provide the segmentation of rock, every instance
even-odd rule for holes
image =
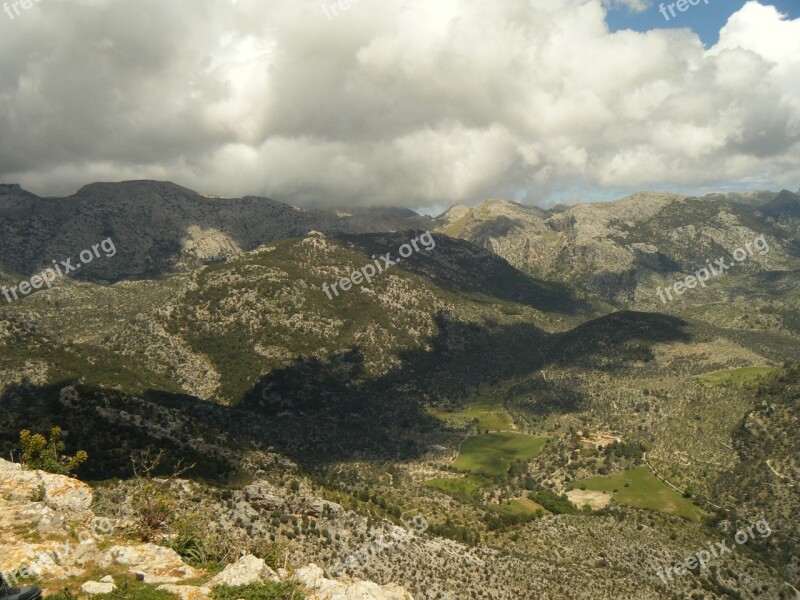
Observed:
[[[109,575],[102,577],[100,581],[104,583],[115,583],[113,577]]]
[[[66,526],[63,513],[54,511],[42,503],[36,503],[41,505],[41,511],[37,516],[38,525],[37,528],[40,534],[47,536],[54,534],[66,532]]]
[[[93,498],[91,489],[87,484],[65,476],[38,471],[26,470],[20,465],[0,459],[0,488],[11,490],[11,499],[18,500],[29,500],[34,499],[42,501],[47,507],[56,513],[61,513],[66,520],[76,520],[85,517],[89,512]]]
[[[130,573],[143,575],[145,583],[175,583],[187,579],[195,578],[201,575],[201,572],[185,564],[180,557],[174,550],[151,544],[143,544],[135,546],[114,546],[105,551],[98,560],[98,565],[102,568],[107,568],[114,564],[127,566]]]
[[[66,519],[75,518],[80,518],[86,515],[90,509],[93,498],[91,489],[87,484],[64,476],[50,474],[39,471],[44,487],[44,501],[47,506],[58,513],[63,514]]]
[[[118,588],[113,582],[104,582],[86,581],[81,587],[81,591],[89,595],[109,594]]]
[[[374,583],[357,580],[349,581],[342,581],[327,579],[322,570],[317,566],[312,564],[295,572],[293,579],[306,588],[307,600],[413,600],[412,596],[401,587],[393,584],[382,586]]]
[[[251,555],[246,555],[239,559],[235,564],[229,565],[220,573],[209,581],[206,585],[209,587],[224,586],[232,587],[266,581],[280,581],[278,575],[261,559]]]
[[[165,584],[158,587],[156,590],[165,591],[178,597],[182,600],[203,600],[210,596],[210,589],[206,587],[202,587],[186,586]]]
[[[243,488],[245,498],[254,508],[270,511],[285,507],[285,502],[275,488],[270,484],[266,482],[259,482]]]

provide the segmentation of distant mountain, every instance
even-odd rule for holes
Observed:
[[[425,534],[371,558],[352,573],[382,584],[396,580],[418,598],[525,598],[780,598],[797,580],[797,418],[798,370],[780,366],[800,358],[800,280],[794,193],[704,199],[643,193],[615,202],[544,210],[495,199],[475,208],[456,207],[434,220],[403,209],[303,210],[262,198],[208,198],[170,183],[92,184],[68,199],[42,199],[16,186],[0,187],[0,285],[112,236],[118,254],[91,262],[95,269],[10,303],[0,299],[0,454],[18,453],[19,431],[63,428],[68,454],[84,448],[91,457],[80,474],[103,483],[107,510],[118,519],[134,457],[163,448],[165,476],[176,463],[198,467],[174,483],[191,505],[203,504],[221,529],[285,551],[294,564],[332,565],[365,547],[365,542],[415,514],[431,524]],[[764,234],[771,252],[752,255],[738,271],[663,305],[653,290]],[[775,533],[666,586],[658,570],[715,543],[732,540],[739,523],[753,523],[764,514]],[[402,244],[421,242],[392,267]],[[172,545],[178,530],[165,529],[160,541]],[[515,450],[510,442],[539,447],[535,454]],[[482,467],[502,457],[502,467],[491,475]],[[459,467],[455,457],[475,460],[475,467]],[[367,282],[365,266],[382,267]],[[431,239],[419,237],[423,229],[438,229]]]
[[[800,195],[791,192],[787,190],[783,190],[771,201],[762,206],[760,210],[765,216],[773,218],[780,221],[800,219]]]
[[[65,198],[41,198],[15,185],[0,185],[0,236],[3,240],[4,251],[0,257],[0,270],[27,274],[50,265],[52,261],[71,257],[110,236],[117,250],[113,260],[96,260],[73,275],[85,278],[112,281],[121,279],[156,276],[175,269],[195,268],[206,262],[224,259],[279,240],[302,236],[315,229],[328,233],[360,233],[425,227],[426,219],[404,209],[374,209],[357,211],[349,216],[340,216],[331,211],[301,209],[265,198],[251,197],[228,199],[206,197],[173,183],[150,181],[130,181],[118,183],[96,183],[85,186],[72,196]]]
[[[435,219],[437,231],[471,241],[498,254],[514,265],[540,279],[557,280],[591,290],[607,300],[639,308],[643,293],[651,297],[655,285],[665,284],[703,267],[707,261],[723,256],[764,234],[770,245],[769,255],[753,254],[736,274],[742,276],[765,270],[795,270],[799,267],[800,196],[784,190],[780,193],[719,194],[698,198],[662,193],[640,193],[618,201],[578,205],[556,211],[548,211],[504,201],[488,200],[476,208],[455,207]]]

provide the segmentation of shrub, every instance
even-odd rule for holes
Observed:
[[[27,468],[39,470],[62,475],[72,475],[78,467],[88,459],[88,455],[84,450],[79,451],[73,456],[67,456],[62,454],[65,448],[65,444],[61,439],[61,430],[58,426],[51,429],[49,440],[40,434],[33,434],[28,430],[21,430],[20,435],[20,443],[21,461]]]
[[[275,582],[265,582],[243,586],[229,587],[225,586],[217,587],[212,590],[211,597],[215,600],[301,600],[306,597],[299,590],[297,584],[290,582],[279,583]]]
[[[554,514],[579,514],[580,510],[570,501],[566,494],[558,495],[550,489],[544,488],[536,492],[532,492],[528,494],[529,499],[539,504],[549,511]]]

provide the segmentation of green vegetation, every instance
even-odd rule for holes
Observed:
[[[468,418],[477,420],[477,428],[486,431],[508,431],[513,429],[513,422],[511,416],[501,407],[498,411],[498,407],[491,405],[472,405],[464,412]]]
[[[79,451],[73,456],[67,456],[62,454],[65,449],[65,444],[61,439],[61,430],[58,426],[51,429],[49,440],[40,434],[33,434],[28,430],[21,430],[20,435],[20,441],[21,463],[30,469],[41,470],[56,474],[67,475],[73,474],[78,467],[88,459],[88,455],[84,450]]]
[[[711,386],[725,383],[742,384],[753,381],[777,371],[777,369],[772,367],[746,367],[709,373],[699,376],[699,379],[705,384]]]
[[[126,580],[119,588],[109,594],[102,594],[95,597],[101,600],[174,600],[174,597],[168,592],[161,590],[157,590],[155,586],[151,586],[137,582],[130,582]],[[75,600],[74,596],[66,590],[60,595],[56,597],[61,600]]]
[[[211,597],[215,600],[302,600],[306,596],[300,592],[296,583],[290,582],[279,583],[277,582],[263,582],[244,586],[228,587],[225,586],[217,587],[212,590]]]
[[[591,490],[609,492],[614,493],[615,500],[619,503],[638,508],[654,510],[686,518],[692,521],[700,521],[703,513],[698,507],[680,493],[670,488],[653,475],[646,467],[639,467],[632,470],[576,481],[574,485]]]
[[[462,442],[459,455],[453,466],[461,470],[498,476],[505,475],[514,460],[528,460],[538,455],[545,445],[547,438],[511,433],[493,433],[471,437]]]
[[[503,512],[514,515],[541,515],[545,514],[545,510],[542,505],[528,498],[523,498],[521,499],[516,499],[504,502],[503,504],[497,505],[497,510]]]
[[[582,511],[575,506],[568,498],[566,494],[558,495],[550,489],[544,488],[535,492],[531,492],[528,496],[529,500],[540,505],[549,511],[555,514],[580,514]]]
[[[487,479],[479,476],[471,475],[467,475],[461,478],[433,479],[424,482],[424,485],[455,495],[470,498],[477,501],[481,501],[483,496],[483,488],[492,483]]]
[[[537,514],[524,510],[520,510],[519,506],[513,507],[509,504],[495,506],[491,506],[485,515],[483,519],[489,531],[496,531],[523,524],[535,520]],[[539,516],[545,513],[541,512]]]
[[[467,403],[466,409],[458,410],[443,410],[431,411],[435,417],[448,423],[453,426],[457,426],[466,424],[474,426],[481,431],[493,431],[506,432],[514,429],[513,419],[504,407],[503,398],[506,386],[500,385],[498,386],[481,386],[473,393],[473,397]]]

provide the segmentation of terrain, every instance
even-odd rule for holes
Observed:
[[[798,441],[798,292],[800,197],[790,192],[691,197],[645,193],[618,201],[545,210],[493,199],[475,208],[455,207],[435,220],[393,210],[306,211],[261,198],[214,199],[164,182],[89,185],[68,199],[41,199],[13,185],[0,188],[0,230],[4,238],[0,285],[11,285],[110,236],[118,252],[13,303],[0,298],[0,452],[16,454],[19,430],[63,427],[69,451],[86,450],[90,458],[76,473],[95,488],[95,513],[128,520],[137,480],[130,456],[164,449],[160,477],[179,465],[193,465],[169,491],[184,517],[212,521],[238,539],[259,540],[284,550],[287,564],[330,567],[344,560],[348,576],[403,588],[416,598],[792,598],[800,586]],[[753,253],[725,274],[664,304],[655,293],[762,235],[770,250]],[[686,575],[664,580],[657,571],[726,539],[763,518],[772,531]],[[429,231],[435,243],[330,299],[325,288]],[[346,559],[419,514],[429,525],[410,542],[393,544],[363,561]]]

